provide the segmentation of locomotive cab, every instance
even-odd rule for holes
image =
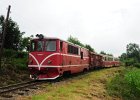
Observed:
[[[30,73],[31,73],[30,78],[35,79],[41,80],[46,79],[54,79],[58,77],[59,77],[59,75],[58,68],[55,66],[59,66],[59,47],[58,49],[59,40],[55,38],[39,38],[35,39],[32,39],[31,42],[29,56],[28,66]]]

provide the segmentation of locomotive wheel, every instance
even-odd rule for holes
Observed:
[[[70,77],[71,73],[70,71],[66,71],[63,73],[63,77]]]
[[[86,73],[88,71],[87,68],[84,68],[83,71],[83,73]]]

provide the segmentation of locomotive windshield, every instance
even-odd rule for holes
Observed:
[[[56,51],[56,40],[48,40],[44,41],[38,40],[32,40],[31,45],[31,51]]]
[[[54,40],[47,40],[45,44],[45,51],[56,51],[56,41]]]
[[[32,41],[31,44],[31,51],[43,51],[43,49],[44,41]]]

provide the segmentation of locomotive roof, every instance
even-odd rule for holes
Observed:
[[[58,39],[60,38],[54,37],[45,37],[42,39]],[[35,39],[40,39],[36,37],[37,38],[32,38],[32,40]]]
[[[56,37],[45,37],[42,39],[57,39],[68,43],[74,46],[81,47],[79,48],[83,48],[89,51],[88,49],[80,46],[71,42],[67,41],[64,40]],[[109,55],[99,54],[95,52],[91,52],[91,54],[93,54],[104,57],[109,57],[116,58],[114,57]],[[32,38],[32,40],[35,39],[40,39],[38,38]]]
[[[88,49],[80,46],[71,42],[67,41],[64,40],[56,37],[45,37],[42,39],[57,39],[68,43],[74,46],[79,46],[77,47],[83,48],[88,50]],[[40,39],[38,38],[32,38],[32,40],[36,39]]]
[[[95,52],[91,52],[91,54],[97,55],[100,56],[104,56]]]
[[[113,59],[118,59],[118,57],[116,57],[108,55],[100,54],[101,55],[104,57],[115,58]]]

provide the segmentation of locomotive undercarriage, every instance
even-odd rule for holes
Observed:
[[[56,68],[52,68],[46,67],[40,68],[40,71],[39,68],[30,67],[29,69],[30,73],[31,73],[30,78],[36,80],[42,80],[46,79],[44,80],[49,79],[55,79],[60,76],[59,73],[58,69]]]

